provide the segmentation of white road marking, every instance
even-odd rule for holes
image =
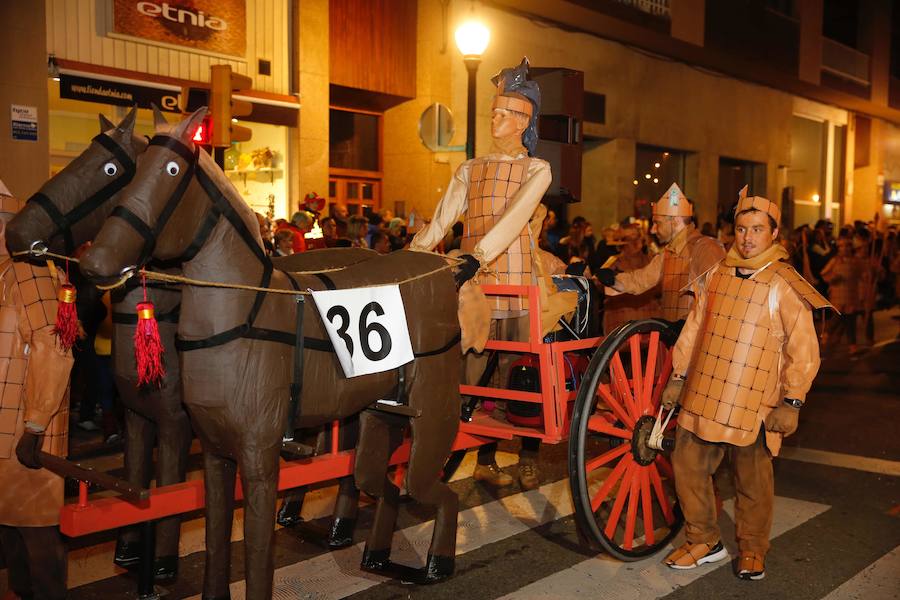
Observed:
[[[731,568],[731,561],[727,560],[686,571],[672,570],[661,563],[669,551],[668,547],[663,552],[639,562],[623,563],[604,555],[599,555],[515,591],[503,598],[521,600],[543,600],[585,597],[594,600],[641,600],[661,597],[700,578],[719,568]],[[827,510],[829,506],[783,497],[776,497],[772,537],[776,537]],[[726,501],[723,506],[728,517],[733,517],[733,501]],[[682,544],[683,534],[674,539],[674,544]]]
[[[857,470],[885,475],[900,476],[900,461],[894,461],[855,455],[812,449],[783,446],[778,457],[798,461]]]
[[[821,600],[895,600],[900,597],[900,553],[900,546],[898,546],[845,582]]]

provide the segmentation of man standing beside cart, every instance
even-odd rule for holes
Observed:
[[[639,295],[660,284],[662,289],[661,304],[663,318],[673,322],[685,319],[693,301],[693,296],[683,288],[725,257],[725,252],[721,244],[715,239],[702,235],[692,223],[693,206],[674,182],[665,194],[654,204],[651,231],[665,247],[663,251],[652,259],[648,265],[640,269],[618,274],[613,269],[599,269],[595,275],[603,285],[620,293]]]
[[[774,503],[772,457],[778,454],[782,438],[796,431],[800,409],[819,367],[819,350],[811,311],[831,305],[794,270],[785,249],[776,242],[781,209],[763,197],[746,197],[743,190],[736,209],[735,242],[724,261],[709,270],[673,351],[673,374],[662,395],[662,405],[670,409],[681,402],[673,461],[676,490],[685,518],[687,541],[665,560],[672,569],[688,569],[727,558],[718,526],[712,476],[727,453],[732,467],[736,492],[735,522],[740,554],[736,573],[741,579],[756,580],[764,578]]]
[[[532,245],[527,226],[551,182],[550,164],[533,156],[537,141],[536,123],[540,108],[540,90],[538,84],[528,78],[528,62],[524,59],[518,67],[503,69],[492,81],[498,88],[493,104],[492,130],[493,144],[489,154],[464,162],[457,170],[435,211],[432,221],[416,234],[410,245],[410,249],[430,251],[439,243],[457,220],[464,215],[464,231],[461,244],[463,262],[456,272],[457,284],[461,285],[481,272],[481,283],[527,285],[533,284]],[[499,297],[491,300],[490,339],[527,341],[529,328],[527,307],[520,297]],[[501,486],[512,484],[512,478],[501,470],[495,462],[496,443],[481,447],[474,475],[475,479]],[[523,438],[523,451],[520,464],[520,479],[525,490],[538,486],[537,464],[538,438]],[[489,358],[483,352],[467,356],[465,381],[474,385],[485,370]],[[502,377],[506,375],[511,359],[505,355],[501,359],[499,371]]]

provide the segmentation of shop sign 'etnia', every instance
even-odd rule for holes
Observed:
[[[138,13],[154,18],[160,17],[169,21],[201,28],[205,27],[217,31],[223,31],[227,29],[228,25],[223,19],[205,14],[202,10],[194,12],[189,8],[174,5],[164,2],[160,5],[153,2],[141,1],[136,6]]]

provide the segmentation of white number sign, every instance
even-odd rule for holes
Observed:
[[[398,285],[384,286],[340,290],[312,291],[312,296],[346,376],[353,377],[390,370],[414,360],[402,298]]]

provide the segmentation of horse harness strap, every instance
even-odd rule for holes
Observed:
[[[138,315],[135,313],[114,312],[112,314],[112,322],[115,324],[136,325],[138,321]],[[176,324],[179,322],[180,314],[180,304],[174,307],[171,311],[163,313],[156,313],[155,318],[157,322],[173,323]]]
[[[29,198],[28,202],[33,202],[43,210],[52,221],[56,228],[49,238],[62,234],[65,240],[66,254],[71,254],[75,249],[71,228],[109,200],[133,179],[135,171],[135,162],[125,150],[111,137],[104,133],[100,133],[91,140],[107,149],[121,165],[124,173],[115,178],[69,212],[64,214],[60,211],[50,198],[40,192],[36,193]]]

